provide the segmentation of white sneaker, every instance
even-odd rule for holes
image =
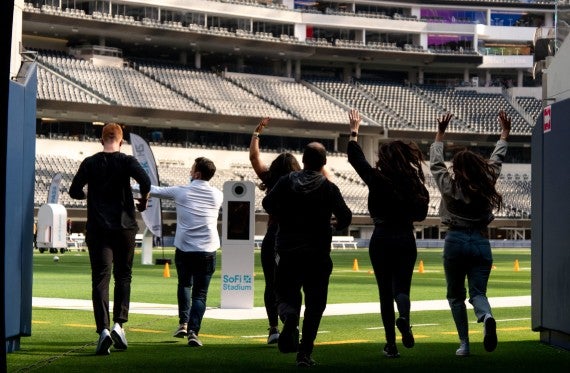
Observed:
[[[273,344],[277,343],[280,335],[279,331],[277,327],[270,327],[269,330],[269,334],[267,340],[267,344]]]
[[[470,354],[469,340],[461,340],[460,342],[460,346],[456,351],[456,355],[459,356],[469,356]]]
[[[96,355],[107,355],[111,354],[109,349],[112,343],[111,335],[110,334],[108,329],[104,329],[100,334],[96,349]]]
[[[111,336],[115,349],[120,350],[126,350],[128,346],[128,345],[124,330],[120,325],[119,323],[115,323],[113,328],[111,332]]]

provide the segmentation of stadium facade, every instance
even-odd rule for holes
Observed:
[[[217,184],[227,180],[256,178],[248,168],[247,145],[258,118],[270,115],[273,119],[261,142],[268,160],[283,148],[298,152],[309,140],[323,141],[331,155],[329,164],[356,217],[349,233],[360,238],[368,238],[371,230],[366,208],[366,190],[343,156],[348,138],[347,109],[357,107],[365,117],[361,143],[368,159],[373,161],[378,142],[396,138],[415,140],[426,153],[433,138],[437,116],[451,110],[456,117],[447,142],[450,151],[467,145],[488,154],[500,131],[495,117],[502,108],[514,119],[509,155],[499,183],[507,207],[499,213],[489,232],[492,238],[530,239],[530,135],[542,108],[542,70],[546,56],[553,53],[550,41],[555,24],[555,2],[545,1],[264,1],[260,0],[118,1],[43,0],[20,3],[22,34],[20,56],[38,63],[36,208],[44,202],[42,192],[55,172],[64,173],[64,192],[81,158],[95,151],[101,122],[114,121],[126,124],[129,131],[147,138],[157,155],[163,184],[184,183],[193,157],[206,154],[220,164]],[[440,238],[443,231],[438,219],[439,195],[432,183],[430,217],[418,227],[418,238]],[[85,206],[63,199],[71,217],[80,225],[85,217]],[[256,233],[263,234],[264,216],[258,197]],[[166,222],[173,222],[173,206],[165,206]]]

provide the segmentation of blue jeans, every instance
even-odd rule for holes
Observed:
[[[491,314],[491,308],[486,295],[488,281],[493,261],[489,240],[481,234],[480,230],[469,230],[450,230],[446,235],[443,254],[443,260],[447,284],[447,297],[460,339],[468,339],[468,323],[465,303],[466,297],[465,278],[467,278],[469,293],[469,302],[473,305],[475,314],[478,322],[482,322],[486,314]]]
[[[175,261],[178,279],[177,298],[178,298],[179,318],[180,323],[188,323],[188,330],[193,330],[197,335],[200,329],[202,320],[206,309],[206,303],[208,290],[211,278],[215,271],[216,263],[216,252],[186,252],[176,249],[175,256]]]

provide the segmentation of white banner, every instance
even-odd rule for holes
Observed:
[[[48,191],[47,202],[49,204],[58,204],[59,197],[60,191],[60,185],[62,178],[62,174],[60,173],[56,173],[53,177]]]
[[[130,141],[134,157],[138,160],[149,176],[152,185],[159,186],[158,172],[153,154],[147,142],[139,136],[135,134],[130,134]],[[149,198],[147,209],[143,212],[141,214],[148,229],[157,237],[162,237],[162,223],[160,199],[155,197]]]

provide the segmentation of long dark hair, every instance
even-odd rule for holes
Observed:
[[[411,192],[416,192],[422,189],[425,182],[425,176],[422,169],[423,155],[416,143],[412,141],[406,142],[399,140],[395,140],[390,142],[380,144],[378,148],[378,158],[376,166],[382,176],[392,182],[396,189],[403,184],[407,184],[411,183]]]
[[[454,178],[453,188],[458,188],[466,195],[475,200],[482,200],[487,203],[487,207],[501,209],[503,202],[502,197],[497,191],[495,186],[498,176],[491,167],[490,162],[480,155],[468,150],[461,150],[454,155],[451,168],[453,172]]]
[[[294,155],[288,152],[283,152],[276,157],[271,163],[268,171],[270,175],[264,180],[266,181],[262,183],[258,186],[262,190],[266,190],[272,187],[277,181],[281,177],[293,171],[299,171],[301,168],[297,160]]]

